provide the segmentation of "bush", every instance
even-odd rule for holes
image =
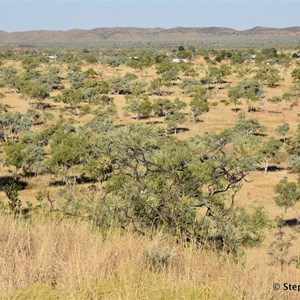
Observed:
[[[151,270],[158,271],[160,271],[168,267],[168,266],[173,255],[173,254],[170,250],[166,250],[151,249],[151,250],[146,252],[145,255],[147,265],[149,266]]]

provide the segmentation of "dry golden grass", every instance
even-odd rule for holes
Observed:
[[[152,240],[127,234],[122,236],[115,232],[105,238],[98,232],[92,232],[85,224],[68,221],[61,223],[50,223],[44,220],[33,224],[27,224],[22,221],[13,220],[0,215],[0,299],[126,299],[130,300],[157,299],[166,300],[171,299],[300,299],[299,293],[290,291],[272,292],[272,282],[300,284],[299,271],[293,266],[287,266],[283,274],[277,266],[270,266],[267,249],[274,236],[269,236],[260,248],[246,249],[245,261],[236,264],[212,252],[201,251],[192,246],[185,248],[159,236]],[[281,170],[264,175],[261,171],[250,174],[251,183],[244,186],[236,197],[238,206],[248,208],[255,202],[263,205],[271,218],[284,212],[275,205],[273,188],[277,182],[285,176],[296,181],[296,177],[285,170]],[[180,126],[190,130],[178,133],[178,138],[183,139],[209,131],[219,132],[235,125],[239,114],[232,111],[232,105],[226,106],[220,103],[201,117],[203,121],[195,125],[189,120]],[[275,127],[284,122],[288,122],[291,128],[289,134],[294,134],[297,128],[299,107],[292,110],[284,110],[286,104],[276,105],[267,101],[263,111],[248,113],[246,103],[239,106],[248,118],[257,118],[266,128],[266,134],[275,135]],[[125,66],[115,69],[100,65],[85,65],[83,71],[91,67],[102,73],[105,80],[113,76],[122,76],[129,72],[138,74],[140,80],[149,82],[156,77],[154,67],[144,72],[138,72]],[[174,253],[167,268],[158,272],[151,269],[147,263],[145,253],[152,249],[167,249]],[[26,179],[28,188],[19,193],[23,202],[34,201],[38,190],[49,185],[51,178],[47,176],[36,178]],[[22,99],[19,94],[7,93],[1,103],[9,105],[9,110],[25,113],[30,106],[30,101]],[[281,75],[284,79],[277,88],[265,88],[266,100],[275,96],[280,96],[290,88],[292,84],[290,73],[291,67],[288,72],[281,67]],[[118,112],[116,124],[124,124],[137,121],[130,115],[124,114],[125,98],[121,95],[110,95],[114,97]],[[172,94],[168,97],[172,100],[177,97],[189,104],[189,98],[183,95],[177,85],[168,89]],[[210,103],[218,102],[222,99],[227,99],[227,88],[211,93]],[[200,79],[205,75],[206,63],[203,59],[195,62],[195,67]],[[64,114],[65,118],[73,118],[77,124],[83,124],[90,119],[91,115],[81,117]],[[48,100],[54,107],[52,111],[58,118],[59,110],[65,105]],[[295,241],[290,255],[298,255],[299,241]],[[239,81],[238,75],[234,74],[227,79],[232,85]],[[0,167],[1,176],[9,175],[8,169]],[[290,210],[286,217],[294,218],[296,213]],[[4,193],[0,191],[0,199],[5,199]],[[48,187],[53,193],[58,188]],[[159,97],[151,96],[151,101]],[[153,117],[152,121],[162,121]],[[299,202],[295,208],[299,211]],[[141,119],[140,123],[149,122]],[[63,74],[67,74],[65,66]]]
[[[206,131],[212,131],[219,132],[226,128],[232,127],[236,123],[239,114],[232,111],[232,105],[226,106],[220,102],[217,106],[212,106],[209,112],[202,116],[203,123],[194,124],[189,120],[180,126],[188,129],[188,131],[177,133],[178,138],[185,139],[195,135],[204,133]],[[275,135],[275,129],[280,123],[287,122],[290,124],[290,134],[294,134],[298,125],[298,117],[299,107],[292,110],[283,110],[287,104],[283,103],[278,106],[269,102],[265,103],[264,111],[251,113],[247,112],[247,105],[245,104],[239,106],[247,118],[257,118],[266,128],[266,133],[270,135]],[[140,80],[149,82],[156,77],[155,68],[152,67],[145,71],[137,71],[125,66],[121,66],[115,69],[99,64],[95,65],[86,65],[82,67],[83,71],[93,67],[98,73],[102,72],[103,79],[108,79],[113,76],[123,76],[128,72],[137,74]],[[289,72],[295,67],[295,62],[288,70],[283,67],[279,67],[283,79],[278,87],[274,88],[265,87],[266,100],[274,96],[279,96],[288,91],[292,84],[292,80]],[[21,98],[20,94],[13,93],[8,95],[6,92],[6,98],[2,99],[1,102],[10,106],[9,111],[19,111],[23,113],[30,107],[30,101]],[[137,122],[132,115],[127,115],[123,112],[126,105],[124,96],[120,95],[111,95],[114,97],[118,112],[117,113],[116,124],[124,124],[132,122]],[[256,194],[262,196],[269,193],[261,193],[261,189],[255,182],[251,184],[251,193],[244,199],[241,201],[252,201],[257,199]],[[212,93],[210,99],[210,103],[217,102],[227,98],[227,89],[225,88]],[[174,99],[178,97],[183,100],[188,104],[190,99],[183,95],[177,85],[168,89],[172,94],[167,98]],[[194,66],[199,75],[197,78],[203,77],[207,68],[206,62],[202,58],[195,61]],[[83,124],[93,117],[90,115],[80,117],[65,113],[64,117],[73,119],[78,125]],[[278,176],[277,172],[268,175],[268,190],[270,191],[281,176]],[[57,117],[59,114],[59,109],[65,106],[63,103],[54,103],[50,98],[49,102],[54,106],[52,112]],[[28,191],[22,191],[23,196],[28,200],[34,195],[38,187],[34,186]],[[237,74],[233,74],[228,77],[228,82],[234,84],[240,80]],[[16,62],[10,62],[6,65],[13,65],[19,69],[21,65]],[[63,66],[62,75],[67,76],[66,66]],[[163,120],[152,117],[152,121],[162,122]],[[254,64],[247,66],[253,69],[258,69]],[[149,120],[140,120],[139,123],[145,123]],[[1,169],[1,173],[5,174],[7,170]],[[159,97],[151,96],[152,101]],[[54,92],[51,96],[55,96],[59,92]],[[65,79],[63,84],[68,85],[68,83]],[[165,126],[163,123],[158,126]],[[188,113],[188,107],[185,112]],[[249,76],[253,76],[252,72]],[[266,181],[263,178],[262,182]],[[279,113],[274,112],[279,111]]]
[[[198,249],[194,246],[184,247],[158,235],[151,240],[147,238],[137,237],[129,233],[124,235],[113,232],[104,238],[100,233],[91,231],[86,224],[69,221],[51,223],[44,221],[32,224],[26,223],[21,220],[14,220],[9,217],[0,216],[0,299],[126,299],[130,300],[155,299],[256,299],[297,299],[297,293],[292,291],[272,291],[272,282],[280,282],[299,283],[300,275],[291,267],[287,267],[282,274],[277,267],[268,265],[265,252],[256,252],[256,259],[237,263],[213,253]],[[145,253],[153,249],[157,251],[168,251],[172,253],[168,266],[161,269],[152,269]]]
[[[225,84],[221,90],[213,91],[210,97],[210,103],[220,103],[216,106],[211,106],[210,111],[202,116],[202,121],[195,125],[189,120],[179,126],[189,130],[177,133],[178,138],[183,139],[209,131],[219,132],[226,128],[232,127],[238,119],[239,114],[232,111],[232,105],[226,106],[218,101],[222,99],[227,99],[227,89]],[[247,105],[245,104],[239,106],[247,118],[254,118],[259,120],[266,128],[266,133],[270,135],[276,135],[275,129],[280,123],[287,122],[290,124],[290,135],[295,133],[298,125],[298,118],[299,106],[291,110],[283,110],[287,104],[283,103],[278,106],[267,101],[264,107],[264,111],[251,113],[247,112]],[[265,177],[258,173],[256,175],[262,180],[255,180],[241,191],[239,201],[243,203],[250,203],[256,200],[261,201],[268,206],[272,201],[272,195],[273,186],[284,176],[290,174],[274,172]],[[128,72],[137,74],[140,80],[149,82],[157,76],[154,67],[141,71],[137,71],[126,66],[122,66],[114,69],[104,65],[98,64],[94,65],[84,65],[82,69],[84,71],[90,68],[94,68],[99,74],[101,71],[104,80],[108,79],[114,76],[123,76]],[[292,66],[288,68],[277,66],[283,79],[278,87],[274,88],[264,87],[265,91],[266,100],[274,96],[279,96],[290,89],[292,85],[291,71],[296,65],[292,61]],[[30,106],[31,101],[22,99],[20,94],[14,93],[5,93],[6,97],[0,102],[9,105],[9,111],[18,111],[24,113]],[[114,97],[117,108],[117,113],[116,124],[124,124],[132,122],[137,122],[132,115],[127,115],[123,112],[126,105],[125,97],[121,95],[110,95]],[[33,199],[36,192],[39,188],[36,184],[36,180],[29,180],[29,189],[21,191],[21,195],[24,199],[29,201]],[[204,77],[208,65],[203,58],[194,61],[194,67],[198,74],[197,78]],[[173,93],[167,98],[174,99],[177,97],[189,104],[189,97],[182,95],[182,92],[177,85],[167,89]],[[91,115],[80,117],[65,113],[64,117],[73,119],[78,125],[83,124],[91,119]],[[66,106],[62,103],[53,102],[50,98],[48,102],[53,105],[52,113],[58,118],[59,113],[59,109]],[[235,72],[227,78],[229,83],[233,85],[241,79]],[[67,78],[67,66],[62,66],[56,63],[52,64],[62,68],[62,75]],[[19,62],[12,61],[5,64],[8,66],[12,65],[20,69],[21,66]],[[254,64],[244,66],[256,70],[259,68]],[[7,169],[0,168],[1,174],[7,175]],[[44,180],[39,181],[43,184],[49,182],[49,177]],[[156,118],[152,118],[151,121],[157,121],[161,123],[163,120]],[[159,97],[154,96],[149,96],[152,101]],[[64,79],[64,85],[69,86],[68,81]],[[145,123],[150,120],[140,120],[139,123]],[[55,96],[59,92],[53,92],[51,96]],[[46,68],[46,66],[42,66],[41,70]],[[255,73],[250,73],[250,78]],[[163,124],[157,124],[160,126],[166,126]],[[267,185],[265,191],[263,185]],[[4,195],[0,191],[0,197]],[[275,206],[271,205],[272,211]],[[188,107],[185,112],[188,114]]]

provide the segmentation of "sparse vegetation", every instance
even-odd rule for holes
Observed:
[[[292,51],[272,48],[256,49],[204,50],[194,46],[178,45],[174,48],[133,49],[55,49],[55,60],[48,59],[45,49],[31,48],[0,52],[0,205],[1,251],[0,298],[10,299],[31,297],[49,299],[264,299],[285,296],[279,291],[274,297],[271,290],[272,282],[296,278],[299,266],[299,252],[296,239],[299,220],[300,133],[298,107],[299,65],[291,56]]]

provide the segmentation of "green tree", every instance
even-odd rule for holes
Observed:
[[[249,152],[242,153],[243,146],[236,141],[232,142],[229,134],[224,145],[224,134],[200,137],[191,141],[180,141],[174,138],[162,136],[158,131],[150,130],[149,127],[132,124],[120,129],[111,132],[107,150],[112,158],[114,171],[109,178],[104,188],[109,200],[111,196],[116,200],[109,203],[114,207],[110,211],[115,215],[115,219],[126,228],[130,226],[137,232],[160,229],[168,232],[180,239],[213,245],[218,240],[222,242],[218,249],[237,255],[240,245],[255,245],[263,239],[261,229],[264,225],[262,210],[256,210],[254,214],[249,215],[244,211],[236,209],[234,202],[235,195],[250,168],[249,166],[254,157],[250,157]],[[204,213],[200,217],[198,211],[200,207],[204,209]],[[232,146],[238,150],[233,153]]]
[[[299,177],[300,175],[300,158],[299,160],[300,154],[300,126],[298,126],[298,129],[296,134],[287,141],[286,146],[286,150],[287,152],[290,156],[287,161],[289,167],[293,172],[298,174]]]
[[[80,72],[81,71],[70,71],[68,74],[69,79],[71,84],[71,88],[74,89],[78,89],[83,86],[84,82],[84,80],[86,77],[86,75],[85,74]]]
[[[295,82],[300,82],[300,68],[297,68],[293,70],[291,74],[293,79],[294,79]]]
[[[18,173],[21,168],[23,164],[24,158],[22,151],[24,146],[20,143],[14,142],[8,142],[5,147],[5,155],[4,166],[9,166],[7,167],[13,166],[14,168],[12,171],[13,177],[15,181],[18,179]]]
[[[37,82],[30,82],[23,90],[23,92],[24,96],[29,98],[37,100],[36,107],[39,108],[44,109],[44,103],[45,99],[49,98],[50,94],[49,95],[50,89],[49,85],[45,84],[41,84]]]
[[[287,162],[288,168],[294,173],[298,174],[299,179],[300,177],[300,157],[296,155],[290,155],[292,156],[288,157]]]
[[[200,122],[199,121],[200,117],[202,113],[207,112],[209,109],[208,101],[208,97],[205,89],[201,89],[195,94],[190,103],[191,111],[193,118],[194,123]]]
[[[22,150],[23,157],[22,168],[25,175],[28,175],[33,174],[36,176],[45,172],[46,172],[45,159],[46,153],[42,146],[36,144],[36,143],[33,142],[26,145],[25,146],[23,152]]]
[[[263,133],[265,131],[265,127],[260,124],[258,120],[254,119],[241,119],[243,120],[239,120],[233,129],[234,130],[240,133],[247,135],[254,135]]]
[[[286,212],[288,208],[289,208],[293,207],[296,202],[300,200],[300,193],[298,185],[294,182],[289,182],[286,176],[285,178],[279,181],[276,185],[274,189],[274,190],[276,194],[275,199],[276,204],[280,207],[284,207]]]
[[[18,72],[16,68],[11,66],[6,66],[8,67],[2,67],[0,70],[1,85],[10,88],[16,88],[16,81],[18,81],[18,77],[17,74]]]
[[[267,254],[271,256],[272,262],[271,261],[272,264],[277,263],[279,264],[281,268],[281,272],[283,272],[284,268],[285,265],[289,265],[289,264],[294,261],[288,256],[290,249],[292,245],[292,241],[296,239],[296,237],[295,233],[289,234],[289,236],[286,236],[286,232],[284,232],[283,227],[283,220],[279,218],[278,226],[278,230],[276,233],[276,240],[272,242],[268,250]]]
[[[44,160],[46,153],[42,146],[38,145],[37,141],[33,138],[25,135],[26,136],[22,136],[20,140],[16,142],[8,142],[5,146],[5,157],[4,166],[12,166],[16,169],[13,170],[15,180],[18,176],[18,172],[21,168],[25,176],[33,173],[36,176],[44,172],[45,170],[45,162]]]
[[[156,73],[159,75],[161,75],[169,71],[173,71],[177,73],[178,73],[179,70],[177,65],[176,64],[172,62],[167,60],[164,60],[157,64],[156,69]]]
[[[19,186],[14,182],[13,181],[10,185],[6,185],[4,188],[4,191],[8,199],[8,204],[10,209],[14,215],[15,218],[21,212],[22,202],[20,198],[19,197]]]
[[[158,96],[162,96],[166,93],[165,92],[163,89],[164,84],[164,80],[162,78],[158,77],[151,81],[149,89],[151,93],[152,93]]]
[[[238,111],[237,106],[238,103],[239,105],[240,91],[238,87],[233,87],[228,89],[228,96],[230,100],[234,105],[234,111],[236,112]]]
[[[79,108],[80,104],[84,99],[84,95],[80,89],[66,89],[62,91],[62,93],[55,98],[56,100],[57,101],[69,104],[70,108],[73,108],[76,115],[80,114],[79,113]]]
[[[186,121],[186,117],[184,113],[180,112],[179,109],[173,108],[173,109],[169,111],[167,115],[165,115],[165,122],[167,123],[169,131],[170,131],[174,130],[174,134],[177,134],[178,128],[178,126]]]
[[[272,87],[273,88],[277,87],[279,83],[281,80],[281,78],[279,74],[279,70],[271,66],[264,66],[264,67],[259,69],[254,79],[261,80],[266,83],[268,87]]]
[[[85,136],[75,134],[71,132],[58,131],[55,135],[50,145],[50,156],[46,162],[46,166],[53,174],[61,176],[62,179],[66,186],[68,193],[66,200],[75,203],[76,197],[76,178],[78,173],[75,169],[83,164],[88,145],[87,137]]]
[[[275,130],[278,135],[282,137],[283,137],[284,145],[286,142],[286,135],[288,132],[290,128],[289,124],[288,123],[285,123],[278,125],[276,129]]]
[[[152,104],[148,97],[143,95],[139,96],[133,96],[127,96],[126,99],[127,107],[126,109],[131,112],[135,114],[136,119],[139,120],[142,118],[149,118],[151,114],[152,110]]]
[[[259,155],[261,156],[263,163],[264,171],[266,175],[267,172],[269,167],[269,163],[271,159],[273,159],[277,157],[280,149],[281,147],[281,142],[272,137],[270,138],[262,143],[261,142],[261,147],[259,151]]]
[[[154,114],[157,117],[162,117],[166,115],[173,107],[173,104],[171,100],[166,98],[161,99],[161,98],[155,100],[152,106]]]
[[[153,59],[149,53],[141,53],[137,56],[131,57],[126,63],[128,66],[137,70],[142,70],[150,67],[153,63]]]
[[[60,73],[60,69],[57,67],[50,67],[47,72],[38,79],[38,81],[42,84],[48,85],[52,90],[56,90],[63,89],[63,85],[61,84],[62,80],[62,78],[59,73]]]
[[[32,118],[27,114],[22,114],[18,112],[6,112],[0,115],[0,139],[7,141],[11,140],[12,141],[16,141],[19,137],[19,135],[23,132],[29,131],[30,128],[32,124]]]
[[[85,76],[89,78],[94,78],[98,75],[96,71],[94,69],[90,68],[84,72]]]
[[[87,55],[85,58],[86,62],[91,64],[95,64],[99,61],[98,60],[95,56],[90,54],[91,55]]]
[[[259,101],[261,96],[262,96],[263,92],[262,86],[256,81],[242,81],[235,86],[230,88],[228,96],[234,100],[232,101],[236,101],[241,98],[241,99],[245,99],[248,103],[250,112],[254,110],[254,108],[253,104],[258,101]]]
[[[227,65],[222,64],[222,65],[218,67],[216,66],[210,66],[207,72],[207,76],[211,78],[211,81],[216,83],[219,84],[223,82],[225,77],[231,74],[231,68]]]

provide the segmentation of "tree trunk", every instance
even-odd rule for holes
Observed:
[[[265,159],[264,162],[264,174],[267,174],[269,165],[269,163],[267,159]]]

